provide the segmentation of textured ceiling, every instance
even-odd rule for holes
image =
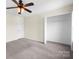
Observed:
[[[25,4],[30,2],[34,2],[35,5],[27,8],[33,11],[32,12],[31,14],[36,14],[41,13],[45,12],[44,13],[49,11],[57,9],[62,7],[68,5],[72,4],[72,0],[23,0],[24,5]],[[6,0],[6,7],[16,6],[17,5],[13,2],[11,1],[13,0]],[[6,13],[13,14],[17,14],[16,11],[17,13],[17,9],[11,9],[6,11],[8,12]],[[26,12],[21,13],[24,15],[29,14],[31,13],[29,13],[25,11]],[[18,1],[19,0],[17,0],[17,1]]]

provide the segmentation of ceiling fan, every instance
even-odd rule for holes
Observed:
[[[35,4],[32,2],[25,4],[23,4],[22,0],[18,0],[20,1],[18,2],[15,0],[11,0],[18,6],[14,7],[8,7],[5,9],[10,9],[19,8],[19,10],[18,14],[21,14],[22,10],[24,10],[30,13],[31,13],[33,12],[25,7],[33,6]]]

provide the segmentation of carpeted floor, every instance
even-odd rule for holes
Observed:
[[[6,59],[72,59],[72,56],[70,50],[70,46],[65,45],[61,44],[60,44],[49,42],[47,44],[43,44],[43,43],[31,40],[27,39],[18,39],[20,40],[16,40],[11,42],[6,43]]]

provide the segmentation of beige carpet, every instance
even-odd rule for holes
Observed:
[[[46,45],[40,42],[35,41],[27,39],[18,39],[20,40],[16,40],[11,42],[6,43],[6,59],[72,59],[72,56],[70,50],[70,46],[65,45],[61,44],[54,43],[50,42],[49,41]]]

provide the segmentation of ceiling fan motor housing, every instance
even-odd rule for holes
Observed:
[[[19,0],[19,4],[18,7],[22,8],[23,6],[22,0]]]
[[[19,3],[22,3],[22,0],[19,0]]]

